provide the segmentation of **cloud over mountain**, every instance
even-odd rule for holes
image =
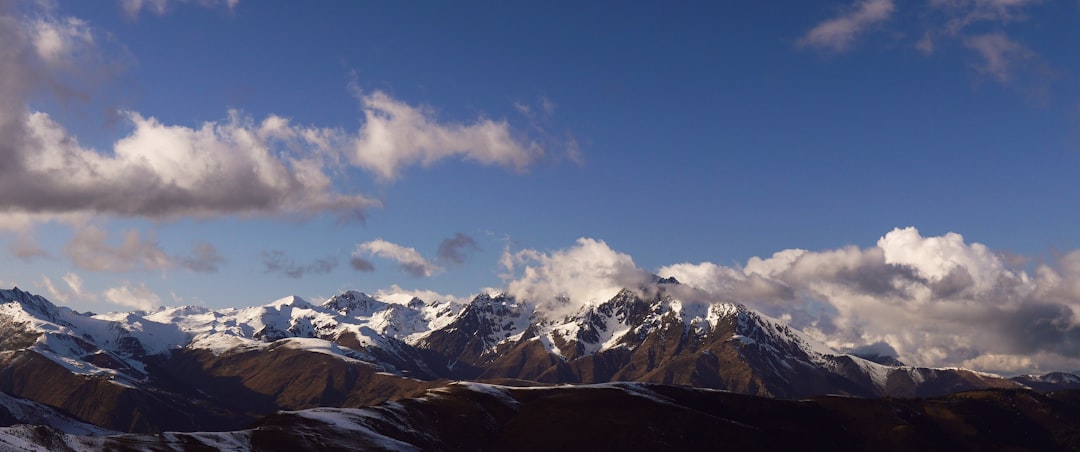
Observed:
[[[765,259],[753,258],[742,268],[721,267],[711,263],[673,265],[661,268],[658,272],[722,297],[737,299],[828,341],[834,347],[847,349],[882,343],[893,347],[904,361],[927,365],[970,365],[989,370],[1007,371],[1075,366],[1080,336],[1074,312],[1080,307],[1080,294],[1075,290],[1080,274],[1072,263],[1080,252],[1069,253],[1056,265],[1040,264],[1032,274],[1010,267],[1002,257],[980,243],[966,244],[962,236],[953,232],[940,237],[924,237],[914,228],[892,230],[878,241],[877,246],[864,249],[853,247],[817,252],[787,249]]]
[[[785,321],[838,349],[886,350],[911,364],[934,366],[968,366],[989,371],[1012,372],[1080,367],[1080,330],[1075,312],[1080,308],[1080,251],[1070,252],[1055,262],[1036,265],[1032,273],[1012,265],[984,244],[966,242],[960,234],[924,237],[914,228],[898,228],[882,236],[875,247],[862,248],[851,246],[825,251],[782,250],[767,258],[751,257],[744,266],[729,267],[709,262],[672,264],[657,269],[657,276],[674,277],[687,287],[676,293],[690,301],[725,301],[742,303]],[[570,248],[552,251],[524,250],[503,253],[508,293],[556,312],[573,312],[583,305],[608,299],[620,289],[642,287],[650,282],[650,272],[638,267],[630,256],[612,249],[603,241],[583,238]]]

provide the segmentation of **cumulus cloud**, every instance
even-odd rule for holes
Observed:
[[[312,139],[322,132],[293,127],[283,118],[272,116],[256,125],[233,111],[225,123],[209,122],[196,129],[167,125],[135,113],[125,113],[135,130],[115,143],[113,155],[104,155],[82,147],[45,113],[29,113],[21,125],[21,145],[7,150],[17,167],[3,172],[6,177],[0,180],[0,205],[8,211],[34,213],[86,212],[123,217],[170,219],[188,216],[205,217],[228,215],[278,214],[310,215],[329,211],[344,217],[360,217],[365,208],[379,204],[361,195],[345,195],[332,192],[324,161],[315,152],[306,156],[279,157],[275,144],[295,142],[318,147]]]
[[[442,240],[438,248],[437,255],[439,260],[455,265],[461,265],[467,260],[467,253],[480,249],[479,248],[475,239],[465,234],[458,232],[454,236]]]
[[[659,268],[658,275],[674,277],[719,299],[740,301],[818,337],[837,349],[888,351],[908,363],[922,365],[966,365],[984,370],[1009,372],[1061,369],[1060,363],[1075,362],[1080,353],[1080,328],[1075,314],[1080,307],[1080,250],[1061,257],[1057,263],[1037,265],[1033,274],[1013,268],[1001,254],[980,243],[967,243],[960,234],[924,237],[914,228],[898,228],[881,237],[876,246],[863,249],[852,246],[826,251],[784,250],[768,258],[751,258],[743,267],[726,267],[711,263],[679,264]]]
[[[165,219],[193,216],[272,214],[311,214],[329,211],[349,218],[378,203],[360,195],[335,193],[331,188],[328,154],[341,151],[328,148],[340,144],[331,138],[341,132],[292,125],[287,119],[272,115],[257,123],[234,111],[224,121],[209,121],[196,128],[168,125],[135,112],[121,113],[133,130],[117,141],[109,153],[86,148],[48,114],[27,109],[27,97],[41,88],[64,96],[63,81],[81,78],[85,67],[95,65],[95,41],[88,25],[77,18],[54,18],[49,10],[38,11],[40,18],[28,19],[8,2],[0,6],[0,37],[5,43],[5,51],[0,53],[0,186],[0,209],[4,217],[34,215],[47,218],[73,213]]]
[[[850,49],[858,35],[862,34],[869,28],[888,19],[896,9],[892,0],[860,0],[847,11],[837,17],[822,22],[815,26],[797,41],[798,46],[811,47],[837,52],[842,52]]]
[[[0,215],[4,226],[54,220],[68,215],[147,218],[158,220],[236,216],[307,217],[327,213],[346,219],[362,219],[366,210],[380,205],[378,201],[357,193],[339,192],[336,178],[352,167],[362,168],[384,181],[395,180],[407,165],[429,165],[444,158],[459,157],[477,163],[523,169],[543,152],[540,146],[519,136],[508,123],[481,117],[469,123],[439,122],[431,108],[410,105],[379,91],[358,95],[365,117],[358,131],[297,125],[285,117],[271,114],[259,121],[238,111],[229,111],[226,117],[193,126],[169,124],[135,111],[119,112],[129,131],[106,150],[89,149],[49,114],[28,108],[29,96],[42,91],[65,97],[70,90],[65,82],[84,78],[89,68],[101,65],[98,42],[89,24],[76,18],[55,17],[47,2],[30,4],[33,16],[24,15],[11,1],[0,4],[0,39],[6,46],[0,57]],[[125,1],[127,12],[164,12],[169,2],[159,0]],[[235,6],[235,1],[202,3]]]
[[[354,257],[365,254],[390,260],[396,262],[404,272],[416,277],[429,277],[442,271],[443,268],[429,261],[413,248],[400,245],[381,239],[374,240],[358,244],[354,253]]]
[[[195,3],[204,7],[219,7],[223,6],[232,12],[239,3],[239,0],[121,0],[120,3],[123,10],[130,18],[137,18],[144,11],[159,16],[165,15],[169,9],[169,5],[179,3]]]
[[[144,283],[135,285],[126,280],[121,286],[106,289],[103,294],[105,299],[110,302],[119,305],[145,311],[151,311],[161,306],[160,297],[147,288]]]
[[[358,95],[366,119],[353,146],[352,160],[355,164],[374,173],[381,181],[392,181],[398,177],[403,166],[417,164],[427,166],[444,159],[456,156],[485,165],[500,165],[522,170],[544,151],[538,144],[517,139],[508,122],[481,118],[470,124],[458,123],[439,123],[431,108],[413,106],[392,98],[383,91]]]
[[[580,237],[572,248],[547,252],[528,249],[512,253],[506,250],[501,260],[507,271],[507,277],[512,278],[507,285],[507,292],[518,299],[533,303],[557,315],[570,314],[585,305],[607,301],[624,288],[636,289],[650,281],[651,274],[636,267],[631,256],[613,250],[604,241]]]
[[[317,259],[312,262],[304,264],[298,264],[286,255],[283,251],[276,250],[262,252],[261,257],[267,273],[278,273],[283,274],[291,278],[300,278],[309,274],[326,274],[337,268],[338,260],[332,256]]]

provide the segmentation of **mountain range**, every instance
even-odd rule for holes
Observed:
[[[44,427],[8,427],[0,436],[11,444],[98,445],[104,436],[121,441],[152,435],[156,440],[203,441],[190,434],[160,432],[235,432],[214,440],[249,442],[275,422],[326,420],[322,413],[331,413],[341,428],[351,431],[361,428],[342,419],[373,419],[369,410],[392,410],[406,401],[424,401],[441,394],[488,394],[510,407],[521,406],[528,387],[547,388],[535,394],[553,394],[578,388],[600,394],[610,389],[658,403],[690,390],[722,397],[749,396],[783,406],[782,401],[834,395],[883,400],[942,397],[963,391],[990,390],[989,394],[1015,394],[1080,388],[1080,376],[1065,372],[1009,378],[963,369],[908,366],[890,357],[841,354],[782,322],[735,303],[705,303],[683,299],[678,281],[659,278],[647,287],[627,288],[607,300],[576,306],[565,300],[536,304],[499,293],[482,293],[466,303],[449,300],[426,300],[399,294],[375,297],[356,291],[343,292],[317,305],[293,296],[250,308],[212,309],[196,306],[107,314],[81,313],[16,288],[0,293],[0,426],[32,424]],[[381,429],[372,438],[389,434]]]

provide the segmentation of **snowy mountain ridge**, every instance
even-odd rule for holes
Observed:
[[[734,302],[700,302],[674,281],[620,291],[609,299],[571,307],[567,299],[539,303],[487,291],[469,301],[425,300],[406,294],[343,292],[316,305],[294,295],[247,308],[166,307],[154,311],[99,314],[80,313],[17,289],[0,291],[0,393],[61,411],[83,422],[122,432],[189,431],[241,428],[273,412],[321,407],[359,407],[416,395],[451,381],[506,382],[527,385],[590,385],[629,382],[701,388],[788,399],[834,394],[864,397],[927,397],[974,389],[1001,388],[1051,390],[1080,386],[1080,376],[1065,374],[1009,379],[973,371],[880,364],[832,349],[788,325]]]

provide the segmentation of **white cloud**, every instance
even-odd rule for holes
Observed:
[[[355,254],[365,253],[369,255],[391,260],[398,263],[403,271],[417,277],[429,277],[444,270],[439,266],[434,264],[425,258],[413,248],[400,245],[380,239],[362,243],[357,245]]]
[[[392,181],[398,177],[403,166],[418,164],[427,166],[444,159],[457,156],[486,165],[500,165],[522,170],[543,152],[538,144],[517,140],[507,122],[481,118],[471,124],[439,123],[430,108],[412,106],[397,100],[380,91],[375,91],[369,94],[360,95],[365,121],[354,144],[353,163],[372,172],[382,181]]]
[[[76,217],[132,217],[165,220],[235,216],[308,217],[331,212],[343,219],[362,218],[366,210],[381,203],[362,194],[338,191],[343,185],[337,179],[353,166],[365,169],[384,181],[394,180],[409,165],[427,165],[452,156],[487,165],[499,165],[522,170],[543,152],[539,145],[518,137],[507,122],[480,118],[470,123],[438,122],[430,108],[411,106],[379,91],[358,95],[366,118],[357,132],[297,125],[284,117],[271,114],[259,122],[233,110],[225,118],[195,126],[166,124],[152,116],[129,110],[120,114],[131,130],[106,151],[86,147],[50,114],[28,109],[28,95],[43,91],[58,96],[87,95],[66,84],[92,77],[93,67],[103,66],[94,31],[84,20],[54,17],[52,9],[34,4],[32,19],[7,2],[0,5],[0,41],[6,44],[0,55],[0,190],[0,228],[25,230],[34,223]],[[165,12],[167,1],[128,1],[123,6],[134,15],[140,11]],[[203,5],[235,6],[235,1],[219,2],[202,1]]]
[[[579,238],[574,246],[567,249],[545,252],[529,249],[513,253],[505,251],[501,261],[507,268],[509,278],[514,278],[507,284],[507,292],[518,299],[537,304],[557,315],[570,313],[585,305],[607,301],[624,288],[637,289],[649,281],[650,274],[637,268],[630,256],[611,249],[605,242],[588,238]]]
[[[282,155],[282,145],[316,145],[301,137],[311,136],[313,131],[291,126],[283,118],[271,116],[257,126],[233,111],[226,123],[207,122],[197,129],[167,125],[132,112],[125,115],[134,127],[132,133],[116,142],[113,155],[107,156],[82,147],[45,113],[30,113],[23,125],[23,146],[12,150],[21,167],[1,182],[0,203],[12,211],[57,213],[76,212],[169,219],[188,216],[207,217],[227,215],[280,214],[315,214],[326,211],[345,216],[361,215],[364,209],[379,203],[360,195],[335,194],[317,145],[305,155]]]
[[[858,35],[862,34],[867,28],[887,20],[895,10],[895,6],[892,0],[859,0],[849,11],[834,18],[818,24],[797,41],[798,46],[815,47],[836,52],[842,52],[850,49]]]
[[[137,286],[126,280],[121,286],[106,289],[104,293],[104,298],[108,301],[115,304],[144,311],[150,311],[160,306],[160,297],[147,288],[143,282]]]
[[[998,280],[1005,276],[1004,265],[1000,258],[986,246],[978,243],[966,244],[962,236],[956,233],[949,233],[939,237],[922,237],[916,228],[910,227],[902,229],[897,229],[887,234],[878,241],[877,246],[883,250],[885,263],[911,266],[921,277],[933,282],[939,282],[953,274],[960,267],[973,278],[976,290],[985,291],[991,290]]]

